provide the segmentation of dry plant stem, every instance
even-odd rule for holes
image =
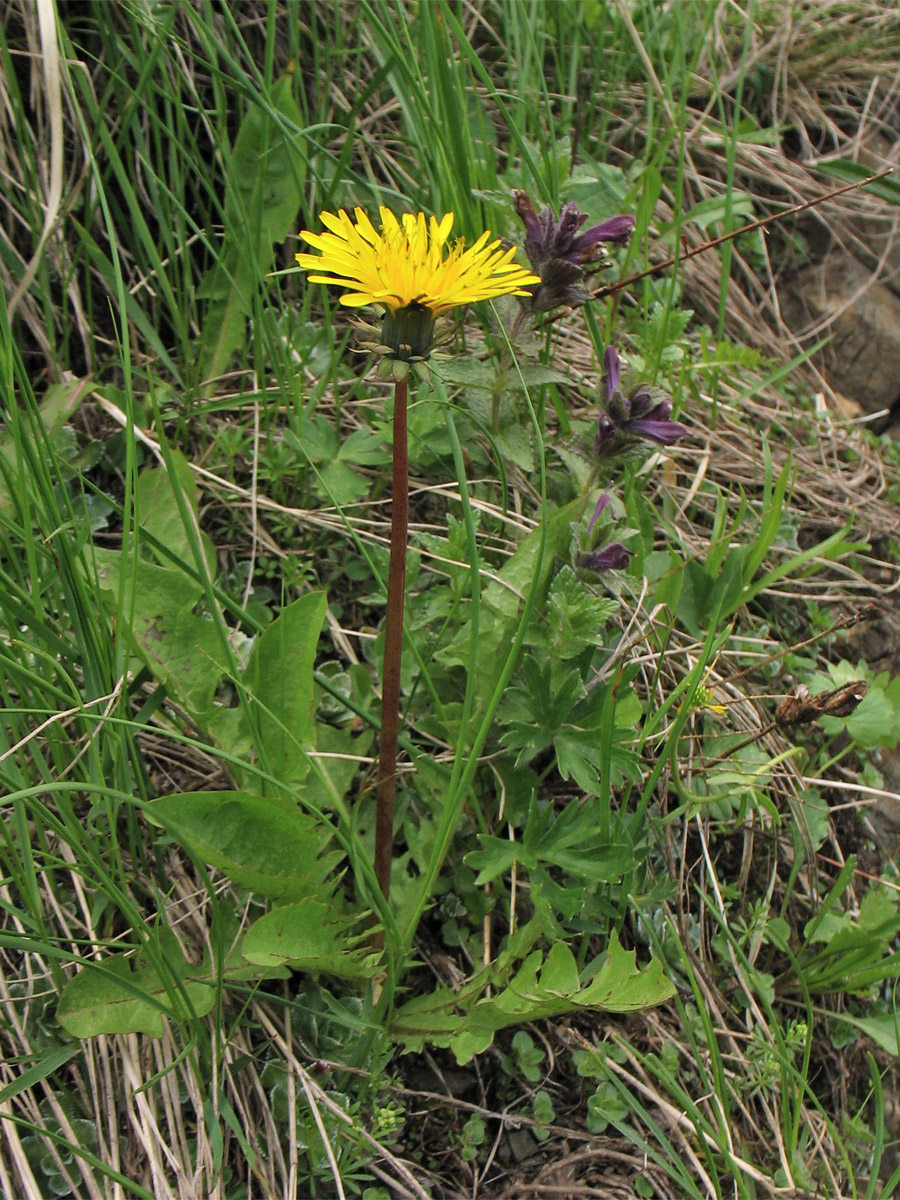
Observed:
[[[613,295],[639,281],[675,265],[680,265],[702,253],[749,232],[764,228],[787,217],[882,179],[893,173],[894,167],[889,167],[864,179],[840,187],[761,219],[755,220],[681,253],[616,283],[601,287],[591,295],[593,299],[598,300]]]
[[[375,845],[375,875],[385,899],[389,898],[397,750],[400,715],[400,684],[409,506],[407,429],[407,379],[396,380],[393,425],[393,485],[390,551],[382,681],[382,706],[379,748]]]

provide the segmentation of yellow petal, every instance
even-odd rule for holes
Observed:
[[[301,232],[301,238],[319,254],[301,253],[294,256],[302,269],[315,272],[309,280],[345,289],[340,301],[351,308],[373,303],[394,312],[415,302],[437,314],[464,304],[507,294],[528,294],[521,289],[540,280],[515,261],[515,248],[504,249],[499,238],[492,241],[490,232],[483,232],[468,249],[462,237],[449,244],[454,217],[451,212],[440,218],[406,211],[398,216],[385,206],[380,207],[381,229],[377,230],[361,207],[355,208],[352,219],[345,210],[320,215],[326,233]]]

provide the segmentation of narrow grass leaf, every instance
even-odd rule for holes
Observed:
[[[306,162],[297,141],[303,120],[293,95],[292,74],[285,74],[273,85],[268,106],[253,105],[243,120],[232,151],[225,201],[225,236],[220,256],[200,286],[200,295],[210,301],[198,341],[202,379],[210,379],[223,372],[243,339],[248,318],[253,314],[253,296],[274,260],[274,244],[283,242],[295,220],[302,201]]]

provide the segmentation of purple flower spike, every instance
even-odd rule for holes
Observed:
[[[645,384],[638,384],[627,397],[621,390],[621,364],[617,351],[611,346],[605,350],[604,359],[607,397],[605,406],[599,413],[594,445],[595,454],[600,459],[607,459],[627,449],[633,439],[644,438],[665,446],[672,445],[689,432],[685,426],[670,419],[671,403]]]
[[[561,305],[579,306],[589,298],[589,292],[583,281],[590,273],[608,265],[610,261],[603,242],[626,242],[634,228],[635,220],[629,215],[615,216],[580,233],[581,228],[587,220],[587,214],[581,213],[576,203],[570,201],[563,205],[557,222],[548,206],[537,213],[526,192],[515,190],[513,194],[516,211],[525,226],[525,252],[534,270],[543,280],[532,294],[532,310],[539,313]]]
[[[601,244],[605,242],[625,242],[635,227],[635,217],[625,214],[612,217],[581,233],[577,232],[587,220],[587,214],[581,213],[576,203],[571,201],[562,206],[558,222],[553,216],[551,209],[547,207],[536,213],[533,204],[525,192],[517,190],[513,192],[515,209],[526,228],[525,251],[533,267],[538,271],[547,261],[561,259],[576,265],[589,263],[604,256]]]
[[[600,573],[609,570],[621,570],[626,568],[630,562],[631,552],[622,544],[618,542],[612,542],[600,550],[583,556],[580,565],[584,568]]]

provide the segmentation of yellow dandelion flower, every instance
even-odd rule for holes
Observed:
[[[339,301],[346,306],[380,305],[386,312],[383,340],[397,358],[426,357],[431,347],[435,317],[462,304],[508,295],[529,295],[528,286],[538,284],[541,279],[515,262],[516,247],[505,248],[486,231],[467,249],[463,238],[449,242],[454,214],[448,213],[440,221],[421,212],[396,215],[382,205],[380,232],[360,207],[354,208],[355,220],[344,211],[320,214],[326,233],[301,232],[301,238],[320,254],[298,253],[295,258],[303,269],[316,272],[309,281],[346,288]]]

